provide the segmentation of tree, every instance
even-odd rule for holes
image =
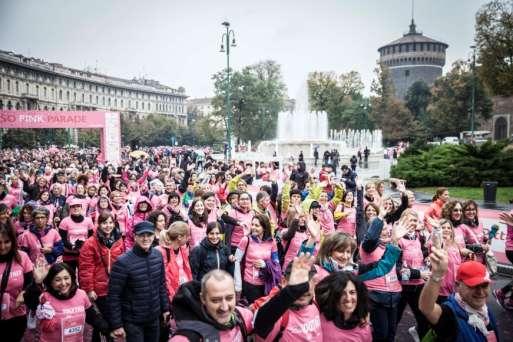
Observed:
[[[232,72],[230,79],[230,104],[232,111],[232,124],[233,132],[237,139],[245,141],[249,140],[256,142],[274,137],[276,133],[277,120],[278,114],[284,108],[286,88],[283,82],[280,65],[273,61],[264,61],[253,65],[247,66],[240,71]],[[226,102],[225,98],[227,85],[226,70],[213,74],[215,93],[212,103],[214,110],[213,115],[219,120],[226,120]]]
[[[313,111],[324,111],[328,114],[329,127],[333,129],[344,129],[348,128],[357,129],[367,129],[372,128],[372,122],[369,120],[367,100],[363,98],[362,91],[364,86],[359,73],[354,71],[337,75],[333,72],[314,72],[309,75],[308,83],[310,109]]]
[[[513,0],[494,0],[482,7],[476,14],[476,44],[478,51],[478,60],[481,65],[479,68],[479,75],[484,82],[490,89],[494,95],[499,95],[508,96],[513,95]]]
[[[406,107],[403,103],[394,97],[394,88],[389,75],[389,69],[385,66],[380,64],[375,68],[376,79],[374,79],[371,86],[371,91],[375,94],[371,98],[371,118],[375,123],[376,127],[382,129],[383,135],[383,139],[388,143],[408,139],[423,138],[425,134],[420,123]]]
[[[422,123],[425,123],[426,117],[425,119],[426,110],[431,98],[431,93],[428,85],[423,81],[422,80],[414,82],[408,90],[405,99],[406,103],[406,107],[410,110],[413,115],[415,119]]]
[[[176,121],[174,118],[163,115],[155,114],[150,114],[142,118],[137,115],[121,115],[122,143],[125,145],[131,145],[132,147],[141,146],[147,146],[172,145],[172,137],[177,135],[178,130]]]
[[[475,83],[475,122],[478,123],[480,118],[485,120],[490,118],[493,106],[493,104],[480,78],[474,76],[468,64],[462,61],[456,61],[453,65],[452,70],[444,76],[437,79],[431,89],[432,97],[431,104],[427,107],[429,127],[432,135],[442,136],[453,135],[458,136],[461,131],[469,130],[470,125],[470,115],[472,107],[472,91],[474,81]]]

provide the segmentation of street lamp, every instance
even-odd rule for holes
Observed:
[[[476,61],[476,47],[477,46],[473,45],[469,47],[473,49],[472,71],[472,87],[471,108],[471,118],[470,122],[471,136],[472,141],[474,140],[474,136],[475,114],[475,104],[476,82],[476,77],[475,73]]]
[[[232,112],[231,114],[230,95],[230,68],[229,63],[230,47],[236,47],[235,36],[234,31],[230,29],[230,23],[225,21],[221,24],[226,27],[226,32],[222,36],[220,52],[226,52],[227,62],[227,66],[226,71],[227,75],[226,94],[226,128],[227,150],[226,157],[228,161],[231,159],[231,120]],[[231,44],[229,43],[231,38]]]

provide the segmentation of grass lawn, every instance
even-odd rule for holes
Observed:
[[[450,198],[464,199],[483,200],[483,188],[477,187],[449,187]],[[509,200],[513,199],[513,187],[498,187],[497,192],[496,198],[498,203],[509,203]],[[436,187],[420,187],[412,189],[414,191],[421,192],[429,194],[434,194],[436,190]]]

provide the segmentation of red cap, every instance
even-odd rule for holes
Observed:
[[[491,281],[488,273],[485,266],[481,263],[476,261],[466,261],[460,265],[458,270],[456,279],[463,282],[466,285],[470,287],[474,287],[484,283],[490,283]]]
[[[76,198],[75,198],[71,200],[69,206],[70,207],[74,206],[79,205],[82,207],[82,203],[83,204],[81,200]]]

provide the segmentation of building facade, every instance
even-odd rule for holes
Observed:
[[[432,85],[437,78],[442,75],[443,67],[445,65],[447,44],[425,36],[421,33],[416,31],[416,26],[412,18],[409,31],[403,37],[381,47],[377,50],[380,54],[380,63],[388,68],[390,72],[390,76],[395,89],[395,94],[398,99],[404,99],[408,90],[413,83],[421,80],[425,82],[428,86]]]
[[[513,96],[508,97],[496,96],[492,98],[493,104],[493,111],[491,119],[481,122],[480,123],[480,129],[491,131],[491,136],[494,141],[506,139],[513,139]]]
[[[71,68],[61,65],[0,50],[0,109],[27,110],[42,110],[91,111],[95,110],[116,111],[121,113],[142,116],[153,114],[165,115],[175,118],[180,125],[187,125],[186,97],[185,91],[182,87],[175,89],[161,84],[157,81],[146,79],[135,79],[129,80]]]

